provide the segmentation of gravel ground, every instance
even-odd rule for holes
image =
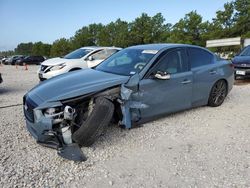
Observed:
[[[88,158],[87,162],[79,163],[69,161],[57,156],[56,151],[39,145],[35,141],[26,130],[21,106],[0,108],[0,175],[0,187],[151,187],[250,187],[250,123],[249,119],[250,105],[250,84],[243,82],[235,86],[221,107],[216,108],[202,107],[174,114],[153,122],[147,123],[143,127],[130,130],[126,130],[113,126],[109,127],[107,133],[103,136],[90,148],[81,148]],[[22,97],[25,93],[39,82],[36,74],[37,66],[30,66],[28,72],[12,66],[5,66],[0,68],[4,81],[0,86],[0,106],[12,105],[22,103]]]

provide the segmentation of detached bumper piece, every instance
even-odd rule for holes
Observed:
[[[76,161],[86,161],[87,159],[85,155],[83,153],[78,144],[74,143],[66,145],[65,145],[62,147],[58,149],[58,155],[66,159]]]
[[[57,132],[48,132],[44,134],[47,136],[48,136],[46,140],[41,141],[37,141],[37,143],[45,147],[47,147],[58,150],[57,151],[58,155],[66,159],[80,162],[85,161],[87,160],[86,156],[83,153],[81,149],[78,144],[74,143],[65,145],[63,141],[56,133]]]

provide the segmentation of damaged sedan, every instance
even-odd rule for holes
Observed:
[[[86,159],[81,151],[80,146],[91,146],[104,131],[111,122],[113,122],[127,129],[137,126],[143,123],[171,113],[195,107],[207,105],[214,107],[220,106],[232,88],[234,77],[234,70],[231,63],[218,57],[206,49],[197,46],[177,44],[149,44],[135,46],[124,49],[108,58],[94,69],[87,69],[55,77],[40,84],[27,93],[23,98],[24,112],[26,119],[26,124],[29,131],[39,144],[57,149],[59,154],[64,158],[81,161]]]

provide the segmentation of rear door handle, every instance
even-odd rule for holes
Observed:
[[[215,70],[211,70],[209,73],[212,75],[216,74],[218,72]]]
[[[180,83],[184,84],[188,84],[191,83],[191,80],[184,80]]]

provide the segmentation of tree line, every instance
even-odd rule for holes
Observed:
[[[130,22],[124,21],[120,19],[105,25],[100,23],[98,24],[94,23],[83,27],[76,32],[75,35],[68,39],[62,38],[56,40],[51,44],[47,44],[40,42],[30,43],[22,43],[18,44],[14,51],[1,52],[2,55],[22,54],[25,55],[41,55],[49,57],[62,56],[70,52],[71,51],[84,46],[108,46],[127,47],[132,45],[152,43],[181,43],[205,46],[206,40],[213,39],[236,37],[250,38],[250,0],[235,0],[231,2],[225,3],[223,10],[216,11],[216,16],[210,21],[204,21],[201,15],[194,11],[188,13],[175,24],[166,23],[165,19],[161,13],[158,13],[152,17],[145,13]],[[228,47],[224,48],[222,50],[228,50]],[[236,50],[231,47],[230,50]]]

